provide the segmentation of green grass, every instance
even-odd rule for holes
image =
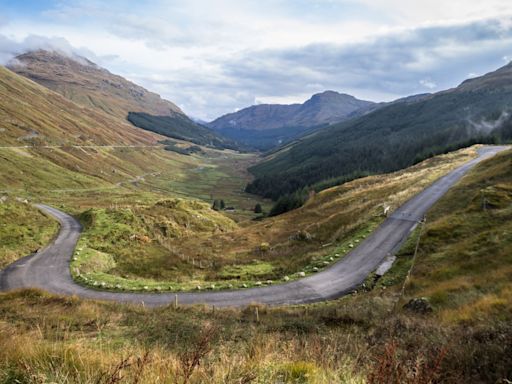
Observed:
[[[267,262],[253,262],[255,263],[244,265],[237,265],[227,266],[223,267],[219,273],[219,279],[241,279],[243,280],[265,276],[272,272],[274,268],[272,264]]]
[[[44,214],[32,205],[18,201],[13,198],[5,198],[0,205],[0,270],[9,264],[21,257],[25,256],[48,244],[52,238],[57,233],[58,227],[57,222]]]
[[[411,280],[407,283],[402,303],[413,297],[427,297],[438,312],[441,319],[446,322],[476,323],[483,318],[502,319],[509,322],[512,318],[512,279],[512,152],[508,151],[480,164],[442,198],[427,215],[427,222],[422,232],[416,263],[413,267]],[[388,273],[377,284],[377,288],[387,287],[398,290],[411,266],[419,229],[418,228],[398,253],[396,262]]]
[[[77,261],[72,266],[73,275],[80,283],[104,289],[121,290],[181,291],[185,290],[246,288],[289,281],[319,272],[342,258],[368,236],[384,220],[381,203],[397,206],[439,176],[466,159],[469,151],[434,159],[402,172],[362,179],[319,193],[302,208],[289,214],[237,226],[224,216],[211,210],[208,205],[183,201],[179,204],[145,200],[129,200],[100,209],[94,209],[81,214],[85,229],[78,247]],[[107,256],[115,262],[106,269],[101,261]],[[95,264],[92,255],[98,255],[100,262]],[[408,187],[403,190],[404,182]],[[86,260],[90,265],[83,265]]]
[[[180,291],[187,290],[247,288],[289,281],[319,272],[342,258],[368,236],[381,221],[374,220],[360,227],[349,236],[331,246],[326,250],[311,257],[310,262],[300,269],[284,275],[278,261],[253,259],[247,263],[219,265],[194,257],[194,248],[186,256],[177,251],[173,244],[184,237],[197,235],[201,233],[210,236],[218,231],[229,231],[235,229],[235,224],[203,204],[182,200],[160,201],[152,206],[141,209],[91,209],[84,212],[79,216],[84,228],[71,265],[72,274],[78,283],[96,288],[123,291]],[[263,258],[269,250],[265,248],[259,252]],[[201,218],[194,222],[191,217]]]
[[[129,195],[154,195],[152,200],[169,196],[203,200],[211,204],[215,198],[224,199],[228,206],[232,206],[237,210],[229,215],[239,222],[257,217],[252,211],[256,203],[261,203],[265,209],[269,210],[269,203],[242,191],[250,177],[245,170],[247,165],[255,161],[255,156],[251,154],[239,154],[228,151],[220,152],[208,150],[201,155],[185,156],[166,151],[162,148],[145,149],[140,148],[35,148],[19,149],[0,148],[0,158],[4,166],[0,170],[0,178],[3,182],[1,191],[24,197],[47,201],[58,201],[72,206],[85,205],[89,196],[100,196],[101,200],[100,204],[115,202],[116,196]]]
[[[396,255],[396,259],[391,267],[383,276],[379,278],[375,285],[375,288],[380,289],[385,289],[389,287],[397,287],[401,285],[406,277],[409,270],[411,269],[414,253],[419,235],[422,230],[421,227],[417,227],[409,237]],[[372,274],[372,278],[376,277]]]

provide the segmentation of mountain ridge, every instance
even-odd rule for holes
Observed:
[[[0,95],[2,102],[0,106],[0,118],[3,123],[0,138],[1,145],[101,145],[123,144],[128,145],[142,144],[149,145],[156,144],[163,136],[138,129],[127,122],[117,119],[93,109],[82,106],[47,88],[31,80],[19,75],[5,67],[0,66]]]
[[[6,67],[12,71],[62,95],[66,98],[80,105],[106,114],[113,118],[141,129],[157,133],[171,138],[189,141],[196,144],[212,146],[220,148],[237,148],[236,144],[222,137],[212,130],[194,122],[175,104],[144,88],[130,81],[103,68],[84,57],[77,55],[70,55],[57,51],[35,50],[16,56]]]
[[[314,95],[303,103],[287,104],[264,104],[254,105],[235,112],[224,115],[207,124],[207,126],[231,138],[260,149],[268,149],[272,147],[294,139],[308,132],[346,119],[358,111],[365,110],[377,104],[372,102],[358,99],[350,95],[328,90]]]
[[[247,191],[275,199],[308,186],[315,188],[328,187],[366,174],[388,172],[403,168],[432,155],[477,143],[497,143],[512,140],[512,121],[510,117],[512,109],[512,65],[508,65],[482,76],[462,82],[458,87],[432,94],[414,96],[401,102],[393,102],[362,116],[325,128],[301,139],[250,169],[257,178],[247,186]]]
[[[185,115],[181,109],[173,103],[163,99],[158,95],[118,75],[112,73],[84,57],[76,55],[67,55],[61,52],[41,50],[27,52],[17,56],[6,65],[10,70],[39,83],[82,105],[102,110],[106,113],[125,120],[129,112],[143,112],[160,115]]]

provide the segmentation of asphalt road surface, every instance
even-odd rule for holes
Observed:
[[[400,207],[355,249],[330,267],[318,273],[292,282],[263,287],[228,291],[206,291],[177,293],[179,304],[191,304],[202,303],[221,307],[230,306],[243,306],[253,303],[262,303],[270,305],[284,305],[310,303],[337,298],[351,292],[359,286],[371,272],[376,270],[386,257],[394,254],[433,204],[438,200],[475,165],[499,152],[509,148],[501,146],[486,146],[479,150],[479,157],[468,162],[441,178]],[[24,288],[39,288],[55,294],[68,295],[76,295],[83,298],[135,303],[143,303],[148,306],[159,306],[174,302],[176,293],[129,293],[101,291],[85,288],[75,283],[71,277],[69,264],[81,231],[81,226],[74,218],[54,208],[43,205],[37,207],[59,220],[61,226],[59,234],[51,244],[37,253],[21,259],[7,267],[0,275],[0,290],[8,290]]]

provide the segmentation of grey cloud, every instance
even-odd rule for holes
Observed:
[[[230,60],[218,57],[206,57],[200,58],[213,67],[220,69],[212,73],[198,71],[193,64],[187,69],[159,74],[159,78],[152,77],[147,69],[121,66],[124,72],[137,72],[136,76],[127,76],[149,89],[158,92],[172,100],[190,114],[205,119],[211,119],[255,103],[257,99],[267,97],[294,97],[330,89],[352,93],[357,96],[379,101],[380,96],[398,97],[430,91],[429,87],[436,83],[435,91],[457,85],[472,73],[482,74],[505,64],[502,58],[509,54],[512,43],[512,17],[506,15],[501,19],[492,19],[454,25],[441,25],[396,32],[359,43],[348,44],[312,44],[297,48],[247,51],[231,55]],[[4,63],[15,55],[31,49],[43,48],[81,54],[101,65],[115,65],[117,56],[98,56],[86,49],[72,47],[65,39],[30,36],[20,43],[0,35],[0,62]],[[135,39],[149,39],[163,26],[145,26],[136,20],[126,20],[125,27],[112,26],[118,34]],[[173,41],[177,44],[184,43],[187,29],[169,26],[161,41]]]
[[[171,11],[170,14],[162,12],[166,17],[151,12],[151,8],[141,2],[135,8],[126,8],[125,4],[114,1],[110,2],[91,1],[86,4],[72,1],[67,4],[60,4],[54,8],[43,12],[43,16],[50,19],[57,19],[64,21],[79,19],[94,19],[96,25],[100,25],[113,35],[125,39],[141,41],[151,49],[162,49],[166,47],[187,46],[211,43],[211,26],[196,23],[192,25],[182,21],[191,15],[185,14],[179,5],[170,3],[166,4],[166,11]]]
[[[193,39],[187,36],[182,30],[173,27],[171,23],[160,19],[152,18],[135,17],[132,15],[120,15],[114,23],[109,24],[107,28],[110,32],[118,37],[144,41],[149,48],[158,49],[168,46],[185,45],[194,43]]]
[[[195,116],[212,119],[220,115],[254,104],[256,99],[264,97],[292,97],[331,89],[352,93],[357,96],[379,101],[379,95],[398,97],[444,89],[454,86],[466,79],[469,73],[484,73],[495,69],[504,64],[503,57],[510,52],[512,41],[511,23],[503,23],[499,20],[493,19],[459,25],[435,26],[399,32],[357,44],[342,45],[330,44],[314,44],[292,49],[251,51],[234,57],[228,62],[215,62],[222,71],[215,75],[185,71],[174,73],[165,80],[141,79],[148,88],[156,88],[176,102],[187,112]]]
[[[315,44],[296,49],[272,50],[253,52],[225,65],[225,73],[227,77],[237,79],[240,86],[250,87],[256,95],[284,95],[297,93],[308,84],[319,83],[328,88],[371,89],[392,94],[403,95],[426,90],[419,81],[427,78],[441,88],[463,80],[468,72],[481,73],[500,65],[503,56],[509,49],[512,39],[512,29],[496,20],[487,20],[463,25],[430,27],[389,35],[363,43],[347,45],[323,44]]]

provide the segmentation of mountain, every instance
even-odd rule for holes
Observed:
[[[233,113],[222,116],[208,124],[209,127],[228,137],[259,149],[267,149],[291,140],[305,133],[333,123],[342,121],[356,112],[369,108],[376,104],[371,102],[357,99],[352,96],[331,91],[327,91],[314,95],[303,104],[278,105],[270,104],[264,104],[252,106]]]
[[[325,128],[286,147],[250,169],[257,178],[247,186],[247,191],[275,199],[308,186],[318,189],[370,173],[380,173],[401,169],[432,155],[478,142],[502,142],[512,139],[512,63],[493,72],[477,78],[465,81],[458,87],[434,94],[420,95],[389,104],[357,118]]]
[[[103,112],[122,121],[128,120],[137,127],[158,133],[164,136],[191,141],[197,144],[231,148],[235,146],[231,141],[224,138],[209,129],[194,122],[178,107],[172,102],[162,99],[159,95],[114,74],[79,55],[67,55],[60,52],[40,50],[36,50],[19,55],[8,63],[7,67],[18,74],[28,78],[58,93],[80,105]]]
[[[0,66],[0,146],[13,145],[17,146],[30,145],[98,145],[121,144],[127,145],[142,144],[153,144],[163,137],[134,127],[127,122],[117,119],[93,109],[83,107],[48,89],[12,72],[4,67]]]
[[[99,109],[109,114],[125,120],[129,112],[143,112],[156,115],[183,116],[184,114],[176,105],[145,89],[119,76],[114,74],[83,57],[76,55],[69,56],[59,52],[40,50],[36,50],[19,55],[6,66],[13,71],[63,95],[65,97],[79,104],[95,109]]]
[[[119,183],[168,167],[185,157],[178,154],[151,147],[165,137],[135,127],[127,122],[112,117],[99,111],[81,106],[48,89],[5,68],[0,65],[0,165],[1,193],[12,192],[13,196],[29,191],[40,200],[44,194],[58,196],[58,190],[65,190],[71,195],[73,190],[81,191],[92,188],[107,189],[116,188]]]
[[[100,111],[82,106],[45,87],[0,66],[0,181],[0,195],[25,196],[40,201],[51,199],[56,204],[61,204],[62,198],[72,202],[75,198],[93,202],[102,195],[100,204],[104,204],[106,199],[121,194],[128,196],[145,192],[169,194],[191,193],[189,189],[191,175],[200,188],[210,188],[210,166],[217,169],[218,165],[214,159],[239,158],[236,154],[222,153],[214,149],[201,149],[183,142],[177,143],[161,135],[135,127],[127,121],[116,118]],[[222,165],[215,175],[224,175]],[[201,197],[207,199],[210,194],[205,192]],[[167,146],[158,146],[159,141]],[[190,156],[196,152],[201,155]],[[207,169],[200,173],[198,169]]]

